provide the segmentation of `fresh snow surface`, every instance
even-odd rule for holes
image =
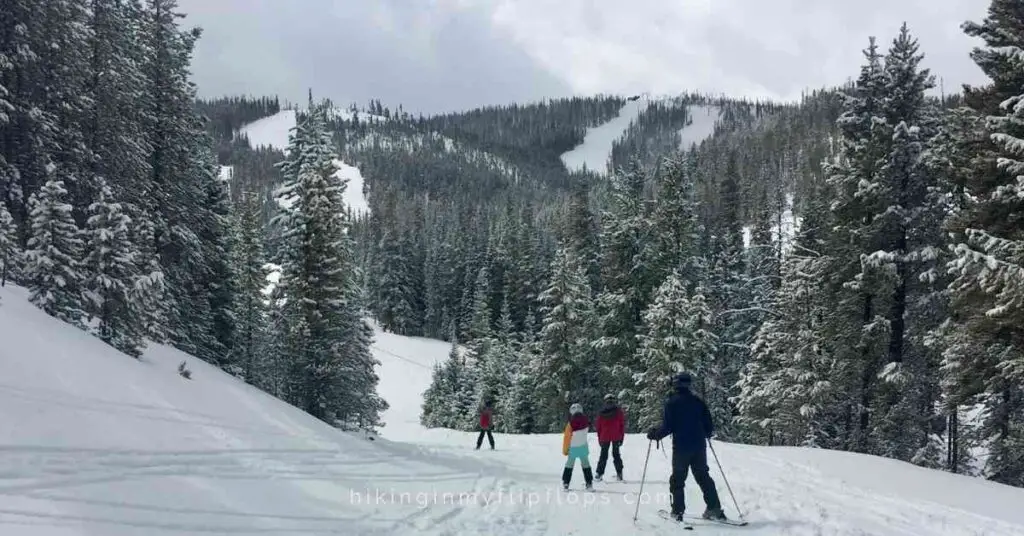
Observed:
[[[587,129],[583,143],[571,150],[561,155],[562,161],[570,171],[581,171],[585,169],[601,174],[607,173],[613,145],[615,141],[621,138],[631,123],[647,108],[649,102],[646,98],[626,103],[621,109],[617,117],[598,126]]]
[[[219,177],[220,181],[229,181],[233,175],[233,166],[220,166]]]
[[[239,134],[248,137],[250,145],[254,148],[269,147],[283,151],[287,149],[290,130],[296,125],[296,110],[282,110],[275,114],[244,125],[239,130]]]
[[[290,132],[296,125],[296,110],[283,110],[275,114],[240,127],[239,134],[247,136],[252,147],[271,147],[283,151],[287,150]],[[335,175],[348,181],[344,197],[345,203],[356,215],[369,213],[369,206],[363,190],[365,181],[358,168],[350,165],[340,160],[333,161],[340,169]],[[334,110],[338,114],[347,118],[351,116],[351,112],[344,110]],[[287,206],[289,201],[283,200],[282,205]]]
[[[720,108],[716,106],[700,105],[689,105],[688,111],[691,121],[686,127],[680,129],[679,133],[681,138],[680,143],[680,149],[685,151],[690,149],[694,145],[699,145],[706,139],[712,137],[721,114]]]
[[[22,536],[272,535],[603,536],[679,534],[679,528],[657,517],[656,508],[667,507],[670,442],[657,451],[640,435],[629,435],[623,446],[626,483],[597,483],[595,493],[581,492],[582,476],[577,466],[569,493],[560,490],[561,434],[518,436],[495,434],[497,450],[474,450],[476,434],[423,428],[417,423],[423,390],[429,385],[432,364],[445,358],[450,348],[446,343],[378,332],[373,351],[382,364],[380,390],[392,407],[384,414],[385,426],[376,440],[340,432],[198,360],[164,346],[154,345],[139,361],[119,353],[88,334],[49,317],[28,303],[26,290],[7,285],[0,294],[0,533]],[[696,535],[1024,535],[1024,490],[875,457],[820,450],[734,445],[715,441],[714,448],[750,526],[740,529],[697,522]],[[736,509],[713,457],[710,463],[726,512],[736,518]],[[698,516],[703,509],[700,492],[690,479],[685,489],[690,513]],[[646,453],[649,461],[637,523],[632,522]],[[185,360],[193,379],[183,379],[175,370]],[[591,464],[597,461],[597,440],[591,435]]]

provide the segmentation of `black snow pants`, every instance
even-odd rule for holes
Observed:
[[[688,473],[692,471],[694,478],[701,490],[707,509],[714,510],[720,510],[721,506],[715,483],[711,477],[707,459],[706,448],[698,451],[682,451],[673,449],[672,461],[673,469],[670,479],[671,507],[673,513],[681,514],[685,512],[685,499],[684,488]]]
[[[604,474],[608,459],[609,449],[610,445],[611,451],[614,467],[618,476],[622,476],[623,464],[620,453],[620,448],[623,441],[615,441],[610,443],[606,442],[600,444],[600,452],[596,472],[599,477]]]
[[[485,429],[481,429],[477,440],[476,447],[478,450],[482,445],[482,443],[485,435],[486,435],[490,445],[491,449],[495,449],[495,444],[493,436],[490,428]]]

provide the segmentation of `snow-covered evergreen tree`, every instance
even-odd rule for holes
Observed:
[[[635,375],[637,403],[632,409],[639,429],[647,429],[661,421],[664,402],[670,392],[672,377],[680,372],[686,371],[694,374],[700,386],[707,371],[714,362],[718,352],[716,335],[712,331],[712,314],[700,290],[690,297],[678,272],[673,272],[656,291],[653,302],[644,315],[644,330],[639,336],[638,360],[642,371]],[[722,408],[712,408],[713,413],[721,413]],[[698,392],[701,397],[705,392]]]
[[[503,397],[504,404],[499,408],[506,431],[514,433],[531,433],[535,431],[536,418],[538,409],[537,396],[535,391],[538,379],[536,367],[538,360],[538,345],[535,335],[536,331],[533,324],[533,314],[528,314],[526,327],[522,333],[521,338],[514,361],[509,364],[511,384],[507,396]]]
[[[293,200],[274,221],[283,228],[281,251],[282,276],[279,284],[285,299],[287,353],[290,364],[289,394],[295,403],[314,416],[332,424],[345,427],[376,428],[383,405],[376,392],[377,378],[374,368],[377,363],[370,351],[372,331],[363,319],[360,284],[363,280],[355,264],[343,197],[346,184],[339,178],[333,142],[326,128],[326,108],[312,103],[309,110],[302,115],[291,136],[287,159],[280,165],[286,181],[278,196]]]
[[[741,427],[741,436],[771,445],[794,445],[828,448],[841,448],[841,432],[836,425],[850,409],[843,395],[845,372],[836,359],[831,342],[824,334],[834,320],[831,304],[834,288],[829,284],[828,276],[834,260],[818,251],[825,243],[829,221],[821,199],[815,198],[809,205],[800,233],[795,238],[793,251],[783,262],[781,269],[782,286],[770,305],[773,312],[760,327],[751,346],[751,359],[742,372],[735,401],[738,412],[737,422]]]
[[[145,347],[146,324],[144,311],[139,309],[139,304],[133,292],[138,276],[138,253],[130,232],[131,220],[123,211],[121,205],[112,201],[112,191],[102,179],[98,179],[96,185],[98,189],[98,198],[89,208],[86,233],[86,256],[83,268],[85,276],[84,286],[90,317],[98,321],[94,331],[100,339],[130,356],[139,357]]]
[[[594,308],[586,271],[570,249],[562,247],[558,253],[552,267],[552,279],[550,285],[540,296],[544,320],[539,335],[540,350],[536,362],[539,429],[556,432],[563,423],[567,403],[581,402],[586,411],[596,411],[602,395],[597,384],[599,361],[590,344],[593,337],[593,320]]]
[[[168,311],[171,304],[165,299],[167,290],[164,270],[160,264],[154,237],[155,225],[148,213],[139,213],[139,219],[133,222],[133,241],[138,247],[137,264],[136,268],[138,275],[134,283],[133,296],[146,327],[146,338],[155,343],[164,344],[169,340],[168,329]]]
[[[17,229],[13,219],[5,203],[0,199],[0,287],[5,286],[8,281],[16,277],[20,268],[22,255],[17,236]]]
[[[79,327],[84,327],[83,280],[82,264],[84,245],[81,232],[72,218],[72,207],[67,201],[68,193],[62,180],[58,179],[56,166],[50,164],[51,179],[30,199],[31,233],[25,253],[25,269],[24,276],[30,291],[30,301],[52,316]]]
[[[636,336],[642,320],[642,314],[658,282],[653,279],[651,267],[656,251],[651,247],[652,225],[644,200],[647,173],[636,160],[629,168],[613,176],[611,181],[610,208],[602,217],[601,241],[602,291],[598,294],[596,302],[598,337],[592,343],[600,358],[602,376],[608,377],[608,389],[624,392],[623,404],[628,405],[634,400],[633,375],[641,369],[636,360]]]
[[[263,291],[267,284],[268,271],[264,252],[263,229],[261,223],[262,205],[257,194],[248,193],[243,196],[234,215],[234,247],[232,251],[232,263],[236,280],[234,287],[237,291],[233,308],[236,312],[232,362],[236,364],[247,382],[256,383],[255,379],[261,368],[262,345],[267,329],[267,308]]]
[[[953,311],[944,368],[946,390],[954,400],[982,402],[986,410],[982,435],[987,442],[990,454],[985,465],[986,477],[1011,485],[1024,486],[1024,402],[1024,349],[1022,331],[1024,316],[1024,235],[1021,224],[1024,207],[1024,103],[1020,82],[1024,76],[1024,15],[1015,1],[992,0],[987,17],[980,23],[965,23],[965,33],[982,39],[985,45],[972,51],[972,58],[993,82],[990,86],[970,89],[965,97],[969,106],[986,117],[986,129],[991,142],[977,147],[977,167],[967,171],[965,185],[970,200],[954,223],[956,257],[949,266],[955,279],[951,285]]]

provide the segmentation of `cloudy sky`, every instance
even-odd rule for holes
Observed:
[[[192,72],[203,96],[230,94],[274,94],[302,103],[308,88],[343,105],[354,102],[362,106],[375,97],[392,108],[401,103],[408,111],[430,113],[580,94],[671,94],[687,91],[793,100],[805,89],[836,85],[856,76],[869,35],[876,35],[884,51],[904,20],[921,43],[926,65],[950,88],[986,80],[967,55],[978,42],[964,35],[958,26],[965,20],[982,20],[989,0],[178,0],[188,26],[202,26],[204,33],[196,52]]]

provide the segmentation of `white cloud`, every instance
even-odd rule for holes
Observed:
[[[556,3],[545,0],[502,0],[492,4],[492,21],[512,34],[516,42],[547,68],[562,75],[576,92],[635,92],[641,89],[657,93],[672,93],[689,90],[795,100],[803,90],[839,84],[856,75],[870,34],[877,37],[883,51],[905,20],[926,54],[925,65],[945,79],[947,87],[985,81],[967,55],[975,43],[958,29],[964,19],[980,20],[985,14],[988,0],[774,0],[770,1],[728,0],[672,2],[661,0],[564,0]]]
[[[207,28],[196,53],[196,78],[205,94],[244,93],[277,93],[296,100],[304,98],[307,87],[345,102],[378,98],[389,104],[427,112],[561,96],[572,93],[663,94],[697,91],[738,96],[796,99],[804,90],[837,85],[857,76],[869,35],[876,35],[883,52],[905,20],[926,54],[925,63],[952,90],[964,83],[982,83],[986,80],[967,55],[976,43],[958,29],[963,20],[982,20],[989,0],[629,0],[350,0],[181,0],[182,9],[194,15],[187,20]]]

